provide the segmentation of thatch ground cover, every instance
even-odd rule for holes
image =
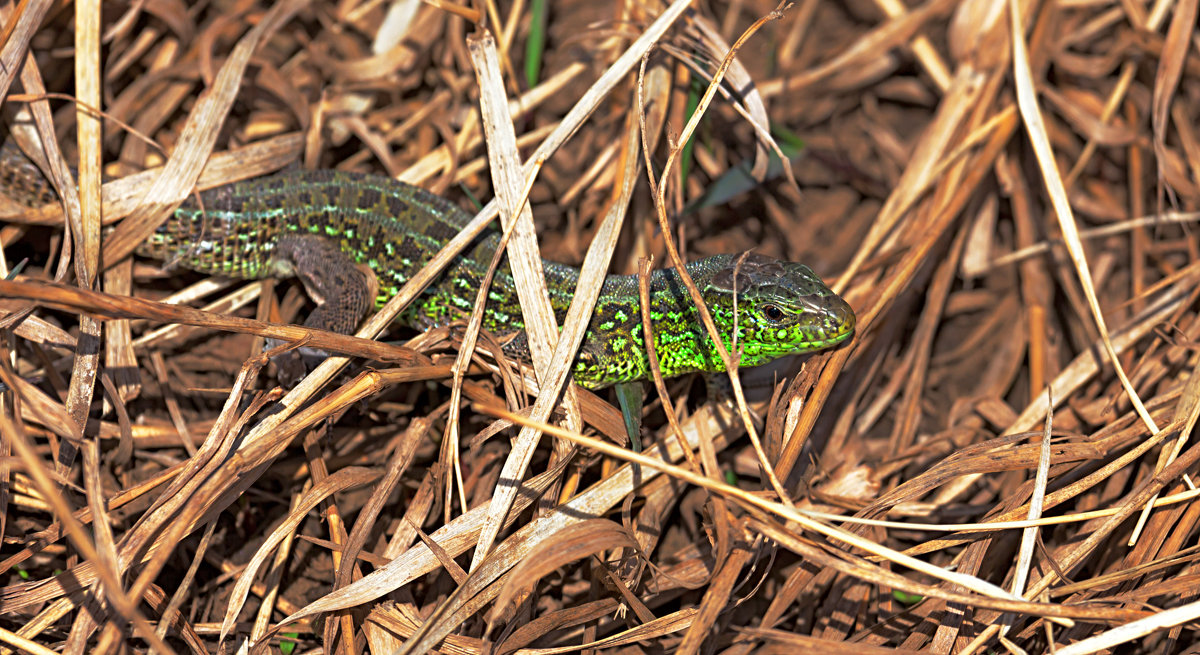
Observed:
[[[30,652],[230,652],[248,640],[260,652],[670,652],[1189,653],[1197,639],[1196,495],[1197,321],[1200,75],[1196,0],[1174,2],[798,2],[782,11],[767,2],[645,4],[567,0],[486,4],[231,2],[57,3],[34,0],[5,11],[0,83],[13,138],[47,147],[50,174],[73,200],[32,209],[0,202],[0,378],[14,390],[0,396],[0,646]],[[555,391],[569,360],[533,349],[537,374],[495,366],[493,337],[480,334],[474,358],[455,361],[477,337],[462,324],[422,334],[389,325],[401,300],[385,307],[354,339],[298,329],[311,305],[297,282],[230,282],[128,256],[171,206],[194,191],[292,166],[383,172],[477,209],[495,196],[511,207],[527,194],[536,231],[515,231],[513,259],[544,258],[631,274],[643,256],[668,266],[671,244],[686,258],[747,250],[810,264],[857,309],[858,333],[846,347],[742,374],[745,403],[711,399],[697,379],[671,379],[648,391],[642,459],[628,452],[611,392]],[[265,337],[310,343],[338,353],[293,390],[280,389],[261,349]],[[544,321],[530,342],[555,338]],[[719,71],[723,92],[706,94]]]

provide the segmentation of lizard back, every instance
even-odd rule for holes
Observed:
[[[248,279],[299,275],[301,279],[326,276],[332,281],[326,288],[337,289],[355,263],[370,268],[377,281],[376,305],[386,302],[471,220],[467,213],[446,199],[384,176],[327,170],[305,171],[294,170],[211,189],[180,206],[136,252],[199,272]],[[851,336],[855,322],[853,311],[806,266],[752,254],[713,256],[687,265],[728,347],[739,346],[743,366],[760,365],[786,355],[811,352],[838,344]],[[646,379],[651,375],[646,355],[635,276],[609,276],[605,281],[573,369],[576,381],[589,389]],[[663,376],[725,370],[677,271],[662,268],[651,273],[649,311]],[[417,330],[445,324],[468,315],[500,240],[494,228],[477,238],[399,318]],[[16,147],[6,142],[0,152],[0,193],[29,206],[39,206],[54,197],[48,183]],[[501,335],[524,330],[514,279],[503,259],[489,291],[482,327]],[[574,267],[542,260],[549,299],[560,323],[564,319],[580,275]],[[369,298],[369,290],[339,307],[320,306],[310,320],[322,312],[335,318],[318,320],[313,326],[348,332],[356,323]],[[296,249],[316,243],[334,256],[296,258]],[[304,270],[305,262],[345,262],[332,271]]]

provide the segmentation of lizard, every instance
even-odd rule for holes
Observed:
[[[135,252],[201,273],[246,279],[298,277],[316,304],[304,325],[350,334],[370,309],[386,302],[472,219],[463,208],[429,191],[380,175],[330,170],[290,170],[209,189],[180,205]],[[840,344],[852,336],[856,317],[850,305],[828,288],[808,266],[752,253],[714,255],[686,264],[728,349],[733,347],[735,325],[741,366],[758,366],[788,355],[811,353]],[[592,391],[615,385],[632,443],[637,448],[642,385],[652,375],[646,351],[636,275],[609,275],[605,280],[571,372],[576,383]],[[655,269],[649,279],[652,332],[663,378],[695,372],[714,374],[726,369],[676,269]],[[478,237],[397,319],[421,331],[467,317],[501,237],[495,229]],[[34,208],[54,199],[53,191],[32,162],[10,141],[0,146],[0,194]],[[514,283],[505,258],[492,280],[482,326],[497,335],[520,333],[524,327]],[[580,274],[575,267],[543,260],[549,298],[558,320],[563,321]]]

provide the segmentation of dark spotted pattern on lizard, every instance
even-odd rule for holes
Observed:
[[[353,330],[371,305],[385,302],[471,219],[459,206],[419,188],[376,175],[321,170],[284,172],[201,192],[199,203],[185,202],[137,252],[199,272],[242,278],[299,276],[319,305],[305,324],[345,332]],[[727,346],[732,346],[735,324],[742,366],[760,365],[786,355],[811,352],[841,343],[851,335],[856,320],[850,306],[826,287],[808,267],[755,254],[712,256],[687,265]],[[607,277],[572,372],[580,385],[594,389],[650,378],[640,315],[636,276]],[[655,270],[650,281],[650,313],[663,376],[725,370],[721,360],[675,270]],[[445,324],[469,314],[500,237],[494,230],[480,237],[401,316],[401,321],[420,330]],[[504,262],[490,288],[483,327],[499,335],[524,330],[513,279]],[[562,322],[580,274],[575,268],[552,262],[543,262],[551,304]],[[50,197],[44,188],[26,189],[30,175],[0,176],[5,196],[34,205]],[[0,170],[16,167],[6,162],[24,156],[6,143],[0,156]]]

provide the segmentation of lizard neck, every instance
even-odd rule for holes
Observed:
[[[652,378],[646,353],[636,275],[608,277],[604,285],[574,368],[575,379],[584,387],[595,389],[622,382]],[[663,377],[671,377],[693,372],[713,372],[725,370],[721,360],[700,319],[699,314],[676,269],[659,269],[651,274],[649,284],[649,310],[656,352]],[[702,295],[712,275],[730,265],[732,255],[721,255],[690,263],[687,268]]]

